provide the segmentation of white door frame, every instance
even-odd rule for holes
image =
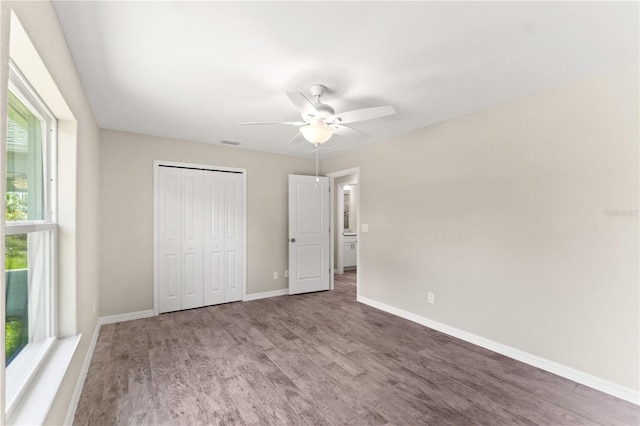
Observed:
[[[335,252],[334,261],[337,260],[335,267],[331,269],[335,272],[333,273],[344,274],[343,248],[344,238],[343,232],[344,226],[344,215],[340,213],[344,211],[344,190],[343,188],[344,184],[338,184],[336,188],[335,200],[337,198],[337,203],[335,206],[335,213],[332,209],[332,218],[337,218],[337,222],[333,225],[331,227],[336,229],[337,241]]]
[[[247,195],[246,186],[247,170],[243,168],[237,168],[218,166],[207,164],[202,164],[178,162],[159,160],[154,160],[153,164],[154,184],[154,220],[153,224],[154,230],[153,257],[153,307],[154,315],[159,315],[159,302],[158,279],[159,275],[158,254],[158,229],[159,213],[158,209],[159,197],[159,187],[158,170],[160,166],[164,166],[193,169],[227,172],[234,172],[242,174],[243,203],[242,220],[244,231],[244,236],[243,249],[242,253],[244,266],[242,272],[242,301],[247,301],[246,287],[247,265],[246,259],[247,241]]]
[[[335,184],[335,179],[344,176],[352,174],[356,174],[358,189],[356,192],[356,203],[357,207],[356,218],[358,226],[361,229],[361,216],[360,195],[361,191],[360,166],[325,174],[329,179],[329,184],[333,195],[330,197],[331,215],[330,219],[331,223],[330,241],[331,253],[330,251],[331,270],[334,271],[336,267],[335,262],[335,255],[336,251],[335,242],[335,237],[334,232],[337,232],[335,220],[337,207],[335,203],[336,196],[333,192]],[[360,296],[360,279],[361,275],[360,246],[361,242],[359,229],[358,232],[357,264],[358,272],[356,276],[356,293],[358,299]],[[331,289],[334,289],[334,275],[332,272],[331,277]]]
[[[344,230],[344,215],[339,213],[344,211],[344,186],[351,186],[355,188],[351,192],[353,195],[354,193],[357,201],[357,183],[339,183],[336,188],[336,199],[337,197],[336,213],[333,217],[338,219],[335,225],[336,230]],[[337,234],[336,250],[335,251],[336,255],[334,257],[337,261],[335,267],[334,272],[340,274],[344,274],[344,233],[338,231]]]

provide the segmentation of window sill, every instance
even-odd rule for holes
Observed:
[[[43,424],[46,417],[79,342],[81,335],[56,340],[53,344],[45,361],[12,411],[8,416],[8,424]]]
[[[6,403],[5,407],[6,411],[9,416],[13,411],[15,406],[29,386],[32,380],[36,375],[39,370],[45,363],[48,358],[49,352],[53,347],[57,338],[49,338],[41,342],[28,344],[21,350],[13,361],[6,367],[5,386],[5,391]]]

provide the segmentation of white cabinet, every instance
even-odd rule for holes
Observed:
[[[352,268],[357,266],[357,236],[344,236],[343,255],[343,268]]]
[[[160,313],[242,300],[244,260],[243,174],[160,166],[158,170],[157,210],[158,220],[157,227],[158,244],[157,261],[158,279],[158,309]]]

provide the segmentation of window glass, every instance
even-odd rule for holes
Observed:
[[[20,234],[16,235],[6,235],[5,240],[6,253],[5,258],[5,269],[6,321],[5,353],[6,365],[10,364],[17,354],[25,347],[28,342],[28,265],[27,242],[27,234]]]
[[[33,220],[46,220],[44,205],[45,201],[43,155],[43,131],[43,121],[36,116],[16,95],[9,91],[8,96],[7,141],[6,172],[6,203],[5,220],[10,221]]]
[[[16,68],[10,63],[10,80],[7,95],[6,173],[5,214],[5,320],[5,363],[7,367],[7,396],[11,397],[9,390],[17,389],[19,382],[28,379],[23,373],[37,361],[38,348],[53,336],[53,306],[55,287],[54,270],[56,225],[51,220],[48,196],[48,187],[53,181],[52,168],[48,161],[54,160],[47,155],[55,135],[55,119]]]

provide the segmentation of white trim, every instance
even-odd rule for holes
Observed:
[[[271,291],[259,293],[248,294],[244,297],[243,301],[249,301],[262,299],[267,298],[280,296],[289,294],[289,288]]]
[[[6,222],[6,235],[14,235],[39,232],[50,231],[56,230],[58,224],[49,222],[41,221],[17,221],[13,222]]]
[[[153,199],[154,206],[153,211],[153,230],[154,234],[153,239],[153,310],[155,315],[159,315],[159,292],[158,285],[159,275],[157,261],[159,255],[158,248],[158,241],[159,237],[158,232],[159,215],[158,208],[159,193],[158,176],[158,169],[161,162],[156,160],[153,165],[154,192]]]
[[[246,169],[242,168],[229,167],[223,166],[218,166],[210,164],[189,163],[185,162],[178,162],[159,160],[154,160],[154,167],[160,166],[160,165],[173,167],[184,168],[191,168],[208,170],[215,171],[232,172],[246,174]]]
[[[632,403],[640,406],[640,392],[635,390],[552,361],[517,349],[485,338],[426,318],[421,316],[359,295],[357,301],[405,319],[415,322],[419,324],[492,351],[524,363],[541,369]]]
[[[7,423],[12,424],[43,424],[69,366],[72,358],[76,350],[82,334],[79,335],[55,340],[54,346],[47,358],[45,367],[40,369],[29,388],[17,405],[13,413],[7,416]]]
[[[338,274],[344,274],[344,215],[344,184],[339,184],[335,185],[337,204],[335,209],[332,213],[333,217],[338,219],[336,224],[335,222],[335,226],[337,237],[337,247],[335,247],[335,259],[337,260],[336,269]]]
[[[99,317],[98,324],[101,325],[116,323],[134,320],[152,317],[157,315],[153,309],[149,309],[151,310],[140,311],[122,314],[111,315],[109,316]]]
[[[43,341],[35,343],[29,343],[20,351],[16,357],[5,369],[5,409],[7,417],[11,417],[14,410],[21,402],[26,391],[34,380],[38,377],[41,368],[47,364],[47,359],[49,354],[55,345],[56,337],[49,337]]]
[[[72,425],[83,388],[98,338],[101,326],[98,320],[96,324],[84,361],[73,392],[64,422],[65,425]]]
[[[242,300],[245,300],[247,296],[247,247],[248,243],[247,230],[247,169],[237,169],[242,171],[243,180],[242,178],[243,188],[243,222],[243,247],[242,251],[243,257],[242,284]]]

